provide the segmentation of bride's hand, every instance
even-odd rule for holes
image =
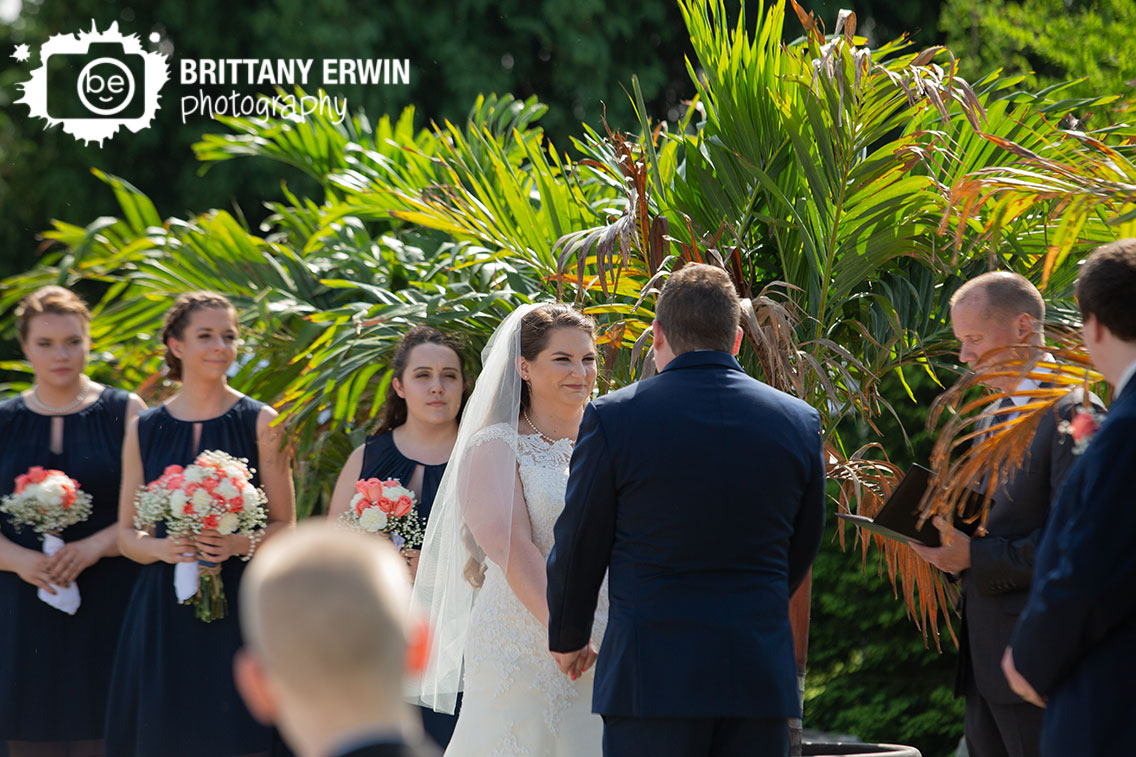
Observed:
[[[598,649],[590,642],[584,647],[574,652],[564,653],[551,652],[562,672],[569,676],[570,680],[575,681],[593,666],[598,656]]]
[[[570,678],[574,680],[578,678],[588,671],[595,663],[598,657],[598,650],[594,644],[590,643],[578,653],[577,664],[574,675],[570,674]]]

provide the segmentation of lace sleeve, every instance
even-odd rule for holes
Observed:
[[[480,430],[474,434],[470,440],[469,448],[475,448],[489,441],[496,440],[500,440],[505,442],[510,447],[514,454],[518,454],[518,434],[515,429],[504,423],[499,423]]]

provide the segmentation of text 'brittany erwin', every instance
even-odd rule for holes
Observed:
[[[186,58],[180,60],[180,83],[184,85],[224,85],[287,86],[316,84],[311,79],[317,59],[196,59]],[[330,59],[319,59],[318,72],[322,74],[322,85],[404,85],[410,82],[410,64],[408,59]]]

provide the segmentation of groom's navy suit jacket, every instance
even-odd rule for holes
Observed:
[[[564,511],[555,527],[555,544],[547,562],[550,650],[569,653],[587,644],[605,571],[609,574],[610,616],[596,668],[593,711],[605,715],[632,717],[711,717],[786,718],[800,715],[796,669],[788,611],[790,593],[803,580],[819,548],[824,522],[824,467],[820,418],[813,408],[746,375],[732,356],[714,350],[681,353],[657,376],[602,397],[586,409],[573,455]]]
[[[1053,509],[1038,551],[1030,596],[1010,642],[1016,668],[1048,702],[1041,737],[1043,756],[1136,754],[1136,578],[1136,381],[1129,381],[1086,451],[1071,469]]]

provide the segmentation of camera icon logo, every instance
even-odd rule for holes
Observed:
[[[41,67],[32,72],[32,79],[22,84],[26,96],[17,102],[28,104],[32,115],[45,118],[50,126],[61,123],[65,131],[85,141],[103,141],[123,127],[136,132],[149,126],[159,106],[159,90],[169,78],[166,56],[160,53],[143,51],[139,37],[122,35],[115,23],[102,33],[92,24],[92,31],[73,35],[55,35],[40,49]]]
[[[72,118],[138,118],[144,113],[143,93],[145,78],[145,63],[140,54],[126,54],[119,43],[90,43],[85,54],[53,54],[45,61],[48,68],[48,115],[61,120]]]

